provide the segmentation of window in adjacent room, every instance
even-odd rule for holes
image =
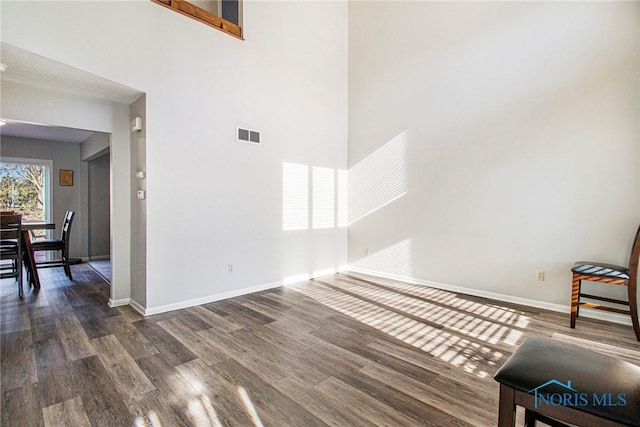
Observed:
[[[192,18],[239,38],[242,38],[242,0],[194,0],[190,1],[178,0],[151,0],[154,2],[184,15]]]
[[[23,214],[23,219],[42,221],[51,221],[51,172],[53,165],[51,160],[29,159],[2,157],[0,164],[0,211],[18,211]],[[38,230],[31,233],[35,237],[42,237],[51,238],[50,233],[44,230]]]

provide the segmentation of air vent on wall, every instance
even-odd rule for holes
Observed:
[[[257,144],[261,144],[261,132],[242,128],[237,128],[237,141],[250,143]]]

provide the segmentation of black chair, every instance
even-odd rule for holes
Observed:
[[[529,337],[522,344],[495,374],[494,378],[500,385],[498,427],[515,427],[516,406],[525,407],[525,427],[535,427],[538,420],[549,426],[614,427],[630,426],[640,427],[640,367],[619,359],[555,340],[539,337]]]
[[[579,316],[579,307],[602,310],[623,314],[630,315],[636,339],[640,342],[640,323],[638,318],[637,291],[638,266],[640,255],[640,226],[636,233],[629,260],[629,267],[585,261],[577,262],[572,269],[572,287],[571,306],[570,327],[575,328],[576,320]],[[625,301],[582,292],[581,285],[583,280],[609,285],[626,286],[628,299]],[[629,306],[629,309],[621,309],[609,306],[583,301],[583,298]]]
[[[22,236],[20,228],[22,218],[22,214],[3,213],[0,217],[0,259],[3,261],[10,261],[7,266],[5,262],[0,269],[0,278],[16,278],[18,283],[18,293],[20,298],[23,297],[22,274],[22,257],[23,253],[21,240]]]
[[[67,211],[63,222],[60,239],[45,239],[32,241],[31,245],[33,252],[48,251],[53,251],[60,252],[61,256],[60,260],[37,262],[35,267],[50,267],[63,266],[66,276],[71,280],[73,280],[69,261],[69,245],[72,222],[75,215],[75,211]]]

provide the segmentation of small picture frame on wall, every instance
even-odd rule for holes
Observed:
[[[61,169],[60,172],[60,186],[73,186],[73,170],[69,170]]]

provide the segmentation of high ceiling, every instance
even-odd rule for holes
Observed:
[[[0,43],[0,62],[8,67],[1,75],[2,81],[12,82],[106,100],[119,103],[130,104],[139,97],[142,93],[136,90],[109,80],[5,43]],[[0,135],[43,140],[80,143],[91,137],[92,131],[48,126],[37,124],[12,121],[7,120],[7,124],[0,127]]]
[[[142,93],[136,90],[104,78],[16,47],[5,43],[0,43],[0,62],[8,67],[1,75],[2,81],[12,81],[18,83],[81,95],[119,103],[130,104],[138,98]]]

